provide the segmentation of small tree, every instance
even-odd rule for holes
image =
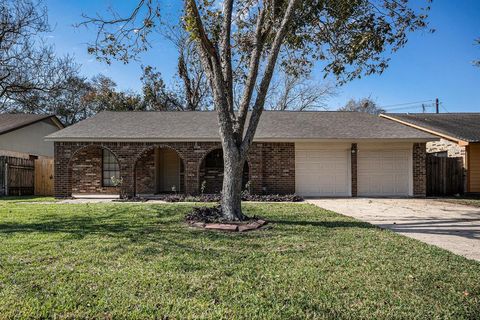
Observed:
[[[406,0],[234,0],[214,1],[184,0],[182,23],[190,38],[195,42],[202,66],[209,83],[218,117],[219,131],[224,157],[224,175],[221,206],[224,217],[230,220],[244,220],[241,207],[242,173],[244,164],[266,102],[270,85],[277,63],[291,75],[307,74],[316,61],[322,61],[323,73],[335,75],[340,83],[365,75],[382,72],[388,65],[388,58],[383,57],[384,52],[397,50],[407,43],[407,32],[427,27],[425,9],[416,9]],[[108,62],[112,58],[127,62],[152,46],[148,39],[160,26],[161,1],[141,0],[127,17],[122,17],[117,14],[110,18],[88,17],[84,23],[96,25],[99,33],[96,42],[89,47],[89,52]]]
[[[385,112],[385,110],[378,106],[376,102],[369,97],[370,98],[365,98],[357,100],[353,99],[349,100],[345,106],[338,109],[339,111],[343,111],[362,112],[377,115]]]

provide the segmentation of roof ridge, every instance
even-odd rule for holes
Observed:
[[[118,111],[112,110],[104,110],[97,113],[97,114],[106,113],[215,113],[216,110],[168,110],[160,111],[162,110],[132,110],[128,111],[122,110]],[[356,113],[364,115],[368,115],[377,116],[364,112],[348,111],[338,110],[263,110],[262,113]],[[249,111],[250,114],[253,111]]]

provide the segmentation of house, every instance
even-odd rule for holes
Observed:
[[[284,194],[295,193],[308,197],[318,196],[339,197],[364,196],[425,196],[425,146],[427,142],[438,139],[428,133],[373,115],[351,112],[292,112],[264,111],[244,169],[244,185],[248,181],[251,193],[275,193]],[[111,177],[121,178],[123,190],[128,196],[154,194],[168,192],[199,193],[202,184],[206,192],[219,191],[221,186],[223,161],[216,112],[102,112],[95,116],[47,136],[46,140],[55,142],[55,196],[68,197],[72,195],[118,194]]]
[[[464,167],[466,170],[466,193],[480,193],[480,113],[463,113],[429,114],[421,113],[419,114],[383,114],[382,117],[423,131],[439,137],[440,140],[427,143],[427,152],[432,153],[438,156],[451,157],[463,157]]]
[[[42,157],[53,158],[54,154],[54,147],[52,142],[45,141],[44,137],[59,130],[65,128],[56,116],[52,115],[18,114],[0,114],[0,156],[7,156],[19,158],[32,158]]]
[[[43,140],[45,136],[65,128],[56,116],[52,115],[16,114],[0,114],[0,196],[7,195],[53,195],[53,166],[54,146],[52,142]]]

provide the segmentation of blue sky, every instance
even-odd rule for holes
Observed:
[[[387,110],[398,112],[421,112],[419,104],[396,106],[405,103],[429,100],[440,98],[442,112],[480,112],[480,68],[472,66],[472,61],[480,58],[480,46],[474,46],[474,39],[480,38],[480,1],[476,0],[453,1],[449,0],[433,0],[429,21],[432,28],[436,29],[435,33],[420,33],[410,34],[407,46],[391,56],[392,60],[389,68],[383,74],[366,77],[351,82],[339,88],[338,95],[329,100],[329,107],[332,111],[345,104],[349,99],[371,96],[381,106],[387,106]],[[139,90],[140,84],[141,64],[155,66],[163,75],[166,80],[171,79],[175,73],[176,61],[176,52],[166,41],[156,40],[152,49],[141,57],[141,62],[125,65],[116,61],[110,66],[96,61],[93,56],[87,55],[87,44],[95,38],[95,29],[76,28],[72,25],[82,21],[81,14],[93,15],[98,12],[102,13],[110,6],[126,13],[136,1],[91,0],[77,1],[47,0],[50,23],[55,29],[46,39],[54,44],[58,54],[72,54],[82,66],[81,72],[88,77],[101,73],[113,78],[121,89]],[[318,70],[314,70],[313,76],[315,80],[323,81],[323,74]],[[174,2],[166,1],[166,11],[173,11],[169,4]]]

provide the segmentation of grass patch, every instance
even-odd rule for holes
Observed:
[[[0,204],[3,203],[14,203],[33,202],[55,202],[58,200],[53,197],[37,196],[1,196],[0,199]]]
[[[260,215],[271,221],[271,229],[243,234],[229,234],[188,228],[182,221],[185,214],[193,207],[189,204],[154,205],[150,204],[20,204],[12,202],[1,202],[0,210],[0,318],[243,318],[247,319],[310,318],[328,319],[377,318],[439,318],[472,319],[480,315],[480,264],[437,248],[307,204],[245,204],[246,215]]]
[[[444,199],[437,199],[437,201],[445,202],[449,203],[465,205],[477,207],[480,207],[480,198],[446,198]]]

